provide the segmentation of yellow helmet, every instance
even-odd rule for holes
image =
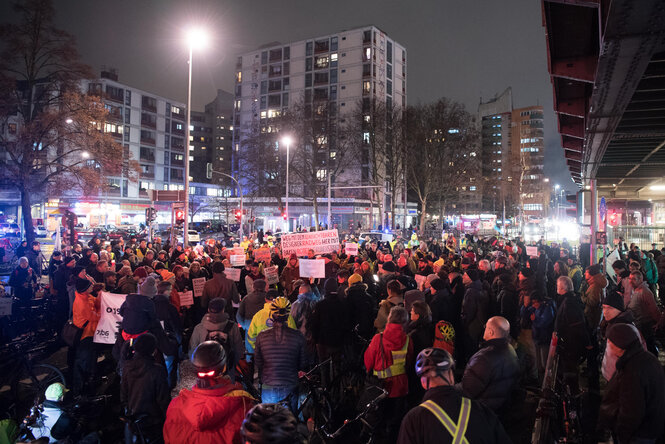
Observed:
[[[270,308],[270,318],[276,321],[285,321],[288,317],[290,313],[291,305],[290,301],[284,297],[276,297],[272,302]]]

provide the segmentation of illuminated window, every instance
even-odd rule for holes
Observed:
[[[363,92],[365,93],[369,93],[371,90],[371,82],[369,81],[363,81]]]
[[[368,132],[364,132],[363,135],[363,142],[368,143],[370,143],[370,133]]]
[[[236,80],[237,82],[241,82],[242,80],[242,72],[240,71],[239,70],[236,74]]]

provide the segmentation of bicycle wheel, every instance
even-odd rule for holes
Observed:
[[[334,412],[346,418],[350,417],[355,414],[356,407],[357,403],[360,398],[365,382],[366,372],[361,369],[349,369],[338,376],[332,381],[327,391],[330,399],[338,411]]]
[[[17,402],[22,405],[27,405],[29,407],[36,401],[42,401],[44,393],[47,387],[54,383],[60,383],[66,386],[66,381],[64,376],[58,368],[48,364],[38,364],[33,366],[23,365],[21,372],[17,375],[14,390],[14,395]]]

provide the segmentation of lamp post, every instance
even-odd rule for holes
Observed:
[[[228,174],[210,169],[209,171],[212,173],[221,175],[229,178],[233,180],[236,184],[238,188],[239,193],[240,213],[240,226],[238,235],[240,241],[242,241],[243,235],[243,199],[242,188],[238,180],[234,177]],[[228,224],[228,219],[227,222]]]
[[[286,186],[285,207],[285,211],[287,226],[287,232],[291,231],[290,230],[289,207],[289,156],[290,146],[292,141],[289,136],[282,137],[282,141],[286,146]]]
[[[187,33],[187,39],[189,55],[188,66],[188,83],[187,106],[185,141],[185,157],[184,186],[185,197],[184,198],[184,213],[183,236],[183,249],[188,246],[189,205],[189,173],[190,143],[191,106],[192,72],[193,48],[195,44],[200,47],[205,45],[206,39],[205,33],[200,29],[192,28]]]

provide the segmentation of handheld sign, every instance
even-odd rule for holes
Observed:
[[[253,252],[255,260],[258,262],[264,261],[266,264],[270,263],[271,257],[270,249],[268,248],[259,248]]]
[[[206,281],[205,277],[201,277],[201,278],[192,279],[193,291],[193,296],[196,297],[201,297],[203,293],[204,286]]]
[[[229,279],[235,282],[239,282],[240,280],[241,270],[236,268],[226,268],[224,271],[225,276]]]
[[[530,257],[538,257],[538,247],[536,246],[527,246],[526,249],[527,255]]]
[[[100,308],[101,316],[99,321],[92,342],[106,344],[115,344],[118,332],[118,328],[121,323],[123,318],[119,315],[119,310],[125,300],[127,295],[121,294],[116,294],[105,292],[100,292]]]
[[[416,274],[415,276],[415,280],[417,284],[418,288],[418,290],[423,291],[425,281],[427,280],[427,277],[422,275]]]
[[[179,292],[178,294],[180,301],[180,306],[183,307],[192,306],[194,302],[193,297],[193,292],[191,291],[187,291],[185,292]]]
[[[282,235],[281,240],[282,251],[285,258],[294,253],[299,256],[305,256],[311,248],[315,254],[324,254],[339,250],[340,244],[337,229],[304,233],[294,233]]]
[[[300,277],[317,278],[325,278],[325,260],[313,259],[314,260],[306,259],[301,259],[299,262]]]
[[[273,267],[268,267],[264,269],[264,273],[266,280],[267,284],[272,285],[277,284],[279,281],[278,268],[277,266],[271,266]]]
[[[230,262],[232,266],[244,266],[245,264],[245,256],[244,254],[242,255],[231,255],[230,258]]]
[[[358,244],[357,244],[353,242],[346,242],[345,245],[345,251],[348,257],[349,256],[357,256],[358,254]]]

